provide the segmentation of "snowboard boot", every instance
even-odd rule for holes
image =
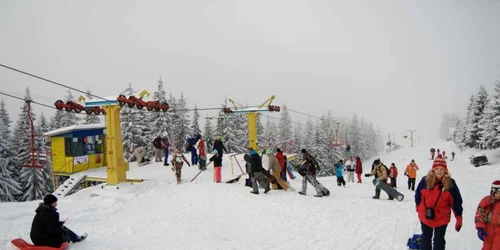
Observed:
[[[380,197],[380,190],[376,190],[375,194],[376,195],[371,198],[375,199],[379,199]]]
[[[301,191],[297,192],[301,195],[306,195],[306,193]]]
[[[394,198],[395,197],[389,196],[388,200],[394,200]]]
[[[318,197],[321,198],[323,196],[320,194],[316,195],[314,195],[314,197]]]
[[[89,236],[87,235],[89,234],[86,233],[82,234],[82,235],[78,237],[78,241],[75,241],[74,243],[83,241]]]
[[[268,193],[271,189],[268,187],[267,187],[264,192],[264,194]]]
[[[250,191],[250,193],[255,194],[257,194],[258,196],[259,192]]]

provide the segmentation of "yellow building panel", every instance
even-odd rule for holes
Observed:
[[[89,168],[98,168],[103,166],[104,158],[103,160],[104,155],[103,157],[104,154],[97,154],[93,155],[89,155]]]
[[[65,153],[64,137],[52,137],[51,140],[52,160],[52,166],[53,172],[64,172],[65,158],[66,158]]]

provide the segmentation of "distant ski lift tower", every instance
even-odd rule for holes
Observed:
[[[40,168],[44,168],[41,161],[40,160],[40,156],[41,156],[35,149],[35,135],[33,121],[31,115],[31,100],[25,100],[27,109],[29,126],[30,126],[30,150],[29,159],[19,166],[23,167]]]
[[[246,113],[248,120],[248,135],[249,141],[248,146],[254,149],[258,150],[257,139],[257,118],[260,112],[277,112],[281,111],[279,106],[270,105],[275,98],[275,96],[273,95],[265,101],[265,102],[258,106],[248,106],[242,105],[236,102],[230,98],[229,101],[233,104],[234,108],[232,109],[228,107],[224,107],[222,111],[226,114],[237,113]]]
[[[336,124],[337,125],[334,134],[335,132],[335,136],[333,144],[332,142],[332,147],[341,147],[342,145],[339,140],[339,134],[338,136],[339,132],[340,124],[338,121]]]

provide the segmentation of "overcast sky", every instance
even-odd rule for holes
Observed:
[[[454,112],[463,116],[469,97],[482,84],[490,91],[500,76],[500,1],[292,1],[234,1],[128,1],[6,1],[0,1],[0,62],[80,89],[90,88],[95,94],[103,96],[117,95],[131,82],[136,89],[146,88],[154,92],[159,76],[163,77],[166,91],[178,96],[182,91],[192,108],[196,102],[199,108],[219,107],[227,96],[246,104],[259,104],[272,95],[276,95],[275,105],[286,104],[291,109],[317,116],[331,110],[334,116],[351,116],[356,113],[373,122],[384,132],[402,132],[416,128],[423,137],[430,138],[432,129],[437,130],[443,112]],[[25,87],[29,86],[36,101],[52,105],[54,101],[64,97],[66,89],[0,67],[0,90],[23,97]],[[16,121],[22,102],[3,96],[12,119]],[[35,111],[53,114],[50,110],[35,105]],[[296,116],[304,122],[308,117]],[[215,114],[202,112],[202,116]]]

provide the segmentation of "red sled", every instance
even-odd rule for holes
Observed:
[[[21,250],[64,250],[68,248],[68,242],[64,242],[61,246],[62,247],[57,248],[44,246],[36,246],[31,244],[27,242],[21,238],[17,238],[10,241],[16,247]]]

